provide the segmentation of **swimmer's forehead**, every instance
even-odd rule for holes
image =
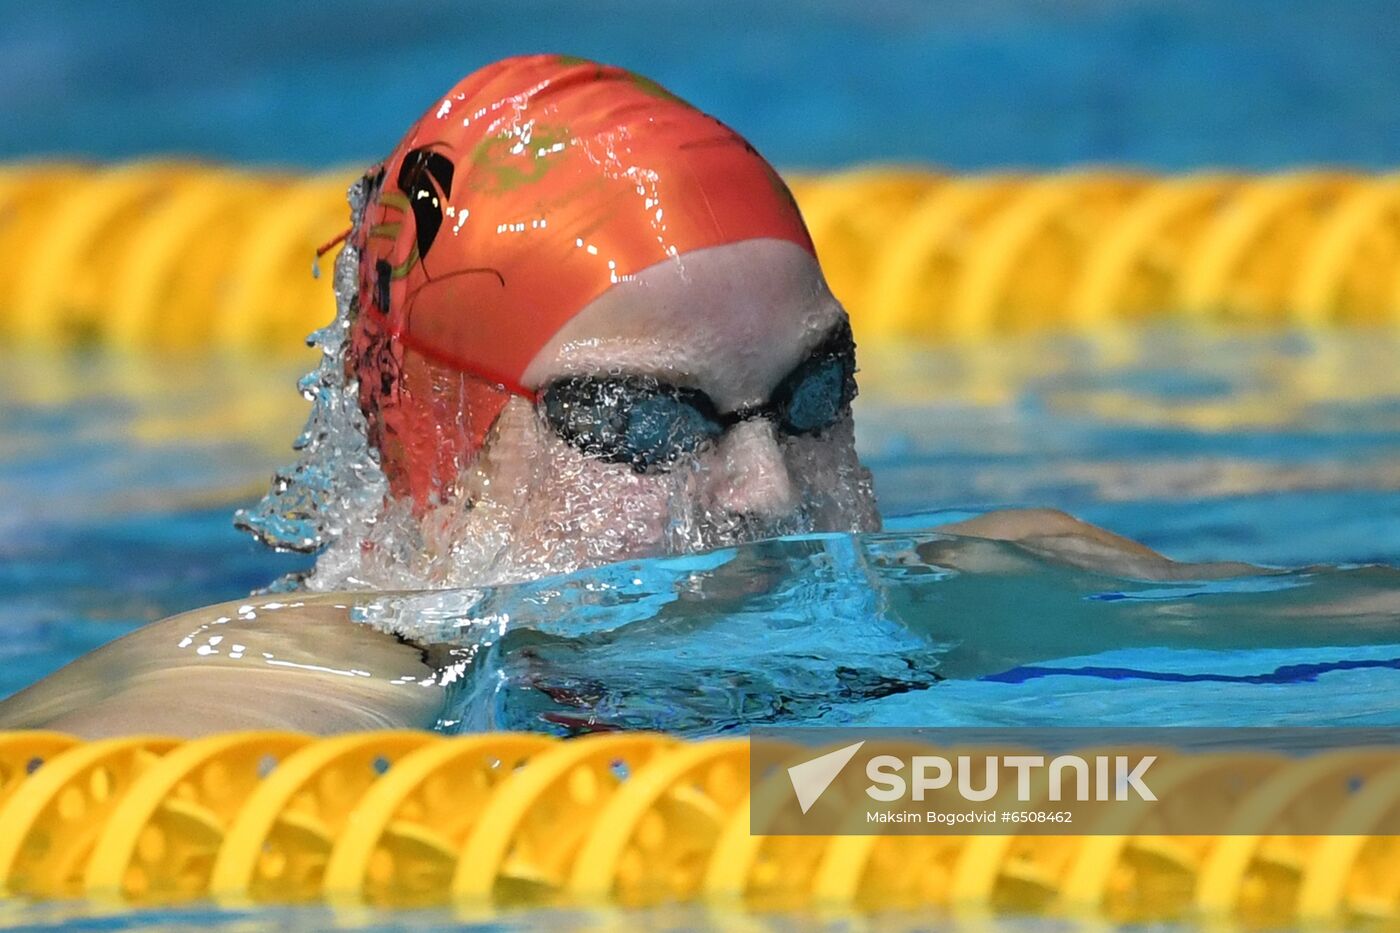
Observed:
[[[721,410],[732,410],[765,402],[776,385],[846,318],[846,313],[827,288],[814,257],[792,244],[774,240],[755,240],[697,251],[649,268],[629,281],[618,283],[582,310],[539,352],[525,372],[525,384],[536,389],[561,376],[619,372],[655,375],[705,391]]]

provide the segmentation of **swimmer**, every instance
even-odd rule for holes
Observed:
[[[854,446],[855,349],[846,313],[827,287],[797,206],[777,173],[738,135],[640,75],[576,59],[541,54],[497,62],[465,78],[415,123],[393,154],[352,188],[352,225],[337,270],[346,336],[343,368],[386,492],[363,537],[331,538],[302,591],[201,609],[151,624],[86,656],[0,704],[0,728],[52,728],[88,737],[143,732],[188,736],[235,728],[284,728],[316,733],[435,724],[446,695],[423,649],[350,621],[351,612],[396,589],[511,582],[641,556],[698,551],[788,533],[879,530],[872,485]],[[1244,565],[1180,565],[1122,538],[1049,509],[991,513],[939,529],[957,535],[937,557],[943,564],[985,570],[989,559],[971,537],[1019,542],[1040,555],[1087,568],[1150,579],[1226,575]]]

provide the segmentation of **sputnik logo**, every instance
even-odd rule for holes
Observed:
[[[788,768],[788,774],[803,814],[807,813],[820,798],[857,752],[865,743],[860,741]]]

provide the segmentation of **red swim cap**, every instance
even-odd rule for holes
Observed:
[[[645,78],[614,67],[553,54],[497,61],[462,80],[413,126],[386,162],[371,172],[368,204],[350,242],[360,249],[358,312],[352,331],[352,372],[360,381],[360,401],[394,493],[411,495],[420,506],[443,495],[474,456],[510,394],[533,395],[521,382],[528,364],[569,319],[614,284],[687,251],[758,238],[776,238],[814,249],[791,195],[775,171],[736,133]]]

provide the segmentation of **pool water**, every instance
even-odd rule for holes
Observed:
[[[118,6],[55,0],[45,4],[9,2],[0,43],[0,86],[8,119],[0,123],[0,154],[64,153],[107,159],[171,151],[247,164],[365,164],[389,151],[403,131],[403,122],[475,66],[529,49],[565,51],[634,69],[726,120],[779,165],[808,168],[903,160],[963,169],[1110,163],[1177,170],[1216,165],[1261,169],[1306,164],[1364,165],[1391,171],[1400,134],[1400,38],[1387,0],[1301,0],[1266,5],[1250,0],[1040,3],[1023,0],[870,0],[857,4],[824,0],[710,0],[706,3],[597,0],[582,5],[533,0],[462,6],[445,0],[336,0],[328,6],[253,0],[227,5],[131,0]]]
[[[881,535],[788,538],[695,557],[632,562],[530,584],[382,601],[364,620],[435,642],[464,671],[446,727],[581,730],[641,726],[701,734],[741,730],[754,723],[1011,724],[1397,724],[1400,651],[1400,388],[1394,335],[1211,333],[1151,328],[1086,339],[1026,338],[969,348],[918,351],[863,347],[857,434],[888,521]],[[269,552],[231,529],[231,510],[255,500],[306,414],[292,386],[308,361],[137,358],[90,354],[0,360],[0,497],[0,630],[4,631],[0,694],[9,694],[96,645],[162,615],[244,595],[308,560]],[[1057,506],[1184,560],[1233,559],[1293,570],[1215,583],[1146,584],[1057,566],[1011,546],[957,542],[936,531],[948,512],[1011,505]]]

